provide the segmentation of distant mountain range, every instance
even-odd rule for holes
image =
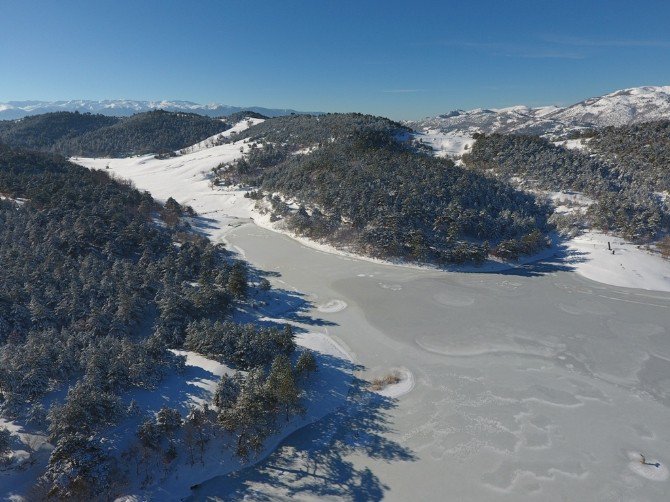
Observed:
[[[318,114],[322,112],[303,112],[290,109],[274,109],[254,106],[248,107],[233,106],[215,103],[205,105],[187,101],[164,101],[112,100],[68,100],[66,101],[11,101],[4,103],[0,103],[0,120],[16,119],[31,115],[62,111],[74,111],[96,113],[111,116],[126,116],[157,109],[195,113],[212,117],[227,116],[242,111],[252,111],[270,117],[297,114]]]
[[[406,123],[417,130],[470,135],[477,133],[510,133],[535,134],[559,137],[579,129],[619,126],[670,118],[670,86],[646,86],[620,90],[603,96],[591,98],[566,107],[551,106],[534,108],[523,106],[495,109],[476,109],[468,111],[458,110],[446,114]]]

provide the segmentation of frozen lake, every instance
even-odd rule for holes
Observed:
[[[346,408],[288,437],[277,452],[253,468],[203,483],[193,499],[245,499],[456,500],[666,500],[670,490],[667,467],[670,454],[670,294],[617,288],[589,281],[557,264],[546,263],[504,273],[478,274],[438,272],[382,265],[319,252],[284,236],[246,224],[227,233],[229,244],[243,250],[246,259],[258,268],[279,273],[273,285],[303,292],[314,307],[308,312],[325,323],[305,328],[327,333],[347,347],[361,367],[358,376],[367,380],[400,367],[414,376],[414,388],[396,399],[379,397],[363,389],[354,390]],[[640,452],[650,461],[662,463],[659,468],[640,464]]]

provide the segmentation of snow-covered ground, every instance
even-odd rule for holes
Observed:
[[[189,495],[190,487],[213,477],[223,475],[260,461],[275,449],[278,443],[297,429],[317,421],[345,404],[353,373],[353,358],[342,345],[323,333],[309,332],[296,335],[297,346],[311,350],[315,355],[319,370],[307,384],[305,400],[306,413],[287,422],[280,433],[268,439],[263,452],[245,463],[233,456],[227,443],[230,439],[224,433],[209,441],[202,462],[191,463],[187,452],[183,451],[167,471],[157,464],[148,482],[144,470],[135,466],[133,457],[124,456],[130,474],[125,493],[120,500],[147,500],[178,501]],[[218,362],[189,351],[173,351],[187,358],[183,373],[170,375],[161,381],[158,388],[149,390],[139,389],[124,394],[123,399],[127,405],[132,399],[138,404],[138,413],[129,417],[113,428],[108,446],[117,456],[129,451],[141,420],[167,406],[178,409],[185,417],[190,407],[211,403],[219,378],[225,374],[233,374],[233,370]],[[28,501],[29,490],[44,471],[52,448],[46,441],[44,434],[33,431],[24,425],[0,419],[0,427],[7,427],[13,434],[13,450],[9,456],[9,464],[4,467],[0,463],[0,500]]]
[[[663,259],[658,255],[616,237],[596,232],[588,232],[569,241],[568,246],[580,257],[573,264],[577,273],[594,281],[611,285],[632,288],[661,291],[670,291],[670,260]]]
[[[464,154],[472,145],[475,141],[469,133],[460,131],[452,132],[442,132],[436,129],[428,129],[423,132],[415,134],[415,138],[430,146],[434,151],[436,156],[441,157],[458,158]]]
[[[225,434],[218,435],[209,442],[201,460],[192,463],[185,451],[165,473],[158,466],[152,480],[147,483],[143,475],[132,476],[125,495],[119,501],[146,500],[177,501],[182,500],[191,493],[190,488],[211,478],[242,469],[262,460],[274,450],[281,440],[300,428],[315,422],[344,405],[353,374],[352,357],[342,346],[323,333],[309,332],[296,335],[297,346],[312,350],[317,359],[318,371],[307,385],[305,402],[306,415],[295,417],[285,423],[280,433],[268,439],[262,452],[257,456],[246,462],[232,455],[229,437]],[[187,356],[187,370],[184,375],[174,375],[165,380],[157,390],[144,391],[142,396],[134,395],[136,401],[145,403],[155,401],[150,409],[157,412],[160,403],[179,408],[186,412],[187,405],[196,405],[211,401],[220,375],[234,373],[230,369],[212,360],[190,352],[178,351]],[[131,420],[121,426],[125,429],[120,437],[133,437],[137,424]],[[165,398],[172,395],[172,400]]]
[[[0,462],[0,499],[17,502],[23,500],[19,494],[24,495],[31,489],[37,479],[44,471],[47,465],[52,446],[47,443],[44,434],[35,431],[19,423],[6,420],[0,418],[0,427],[7,428],[12,434],[11,451],[3,462]]]
[[[211,136],[200,142],[176,152],[180,155],[192,153],[211,148],[218,145],[225,139],[236,133],[243,131],[253,125],[263,122],[263,119],[249,118],[239,122],[229,129],[221,133]]]
[[[223,163],[228,163],[240,158],[250,145],[244,140],[210,147],[220,136],[243,130],[251,123],[259,123],[258,118],[240,122],[231,129],[184,150],[188,152],[177,156],[165,159],[157,159],[152,155],[148,155],[117,159],[101,158],[72,158],[71,160],[86,167],[107,170],[113,175],[123,179],[131,180],[139,189],[148,191],[156,198],[164,201],[171,196],[181,204],[192,206],[201,217],[216,222],[216,225],[206,225],[205,232],[213,238],[220,238],[228,225],[240,219],[248,220],[253,212],[254,201],[244,197],[245,191],[236,189],[228,190],[214,190],[211,185],[212,169]]]
[[[588,142],[590,138],[579,138],[575,139],[570,139],[553,142],[557,146],[562,146],[567,149],[578,150],[585,150]]]

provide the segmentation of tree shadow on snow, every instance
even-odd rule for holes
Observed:
[[[188,501],[210,500],[229,501],[247,498],[254,500],[284,500],[312,498],[331,498],[354,501],[380,501],[389,489],[368,466],[353,464],[352,457],[382,460],[388,463],[416,461],[417,457],[410,449],[388,437],[392,431],[389,412],[396,407],[396,400],[382,396],[369,390],[366,382],[354,377],[344,404],[320,420],[298,430],[286,438],[270,456],[255,465],[227,475],[214,478],[198,486]],[[330,375],[329,378],[350,378],[351,364],[340,359],[326,356],[318,361],[322,372],[324,364],[329,366],[327,371],[339,371],[340,375]]]
[[[238,306],[234,317],[237,322],[252,322],[260,324],[275,324],[262,318],[274,319],[311,326],[337,326],[335,322],[316,317],[310,314],[315,305],[304,294],[297,291],[275,287],[267,291],[261,291],[257,289],[250,291],[249,301]],[[267,273],[254,269],[250,269],[250,277],[263,277]],[[274,273],[273,277],[280,277],[278,273]]]
[[[509,276],[538,277],[558,272],[570,272],[575,270],[575,265],[586,260],[586,253],[571,249],[567,244],[567,239],[560,237],[553,237],[551,248],[544,253],[539,253],[536,260],[531,257],[532,261],[528,263],[522,264],[509,263],[510,267],[499,270],[477,270],[476,268],[470,269],[464,272],[471,273],[492,274]],[[454,271],[462,271],[464,270],[452,269],[447,268],[447,270]]]

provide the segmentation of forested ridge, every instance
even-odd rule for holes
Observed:
[[[122,119],[116,117],[112,117],[96,114],[73,112],[54,112],[39,115],[31,116],[16,120],[8,120],[0,121],[0,143],[34,150],[49,151],[57,151],[56,145],[67,142],[78,136],[106,127],[116,124]]]
[[[74,112],[57,112],[34,116],[12,121],[0,121],[0,142],[16,147],[21,147],[70,156],[101,157],[119,157],[152,153],[163,154],[189,146],[230,128],[229,122],[190,113],[172,112],[157,110],[122,118]]]
[[[252,143],[252,149],[244,159],[218,168],[218,183],[242,183],[258,188],[251,196],[269,201],[273,220],[283,219],[288,228],[300,234],[370,256],[445,264],[482,261],[491,253],[510,260],[537,251],[546,245],[548,207],[537,203],[534,198],[515,189],[509,184],[454,165],[450,160],[435,158],[410,139],[410,129],[388,119],[360,114],[330,114],[316,117],[294,116],[267,120],[236,135],[231,140],[246,138]],[[285,202],[289,199],[297,202],[297,211]]]
[[[301,412],[299,374],[314,370],[313,356],[305,351],[294,364],[295,344],[290,326],[237,325],[233,316],[236,306],[246,303],[249,291],[258,287],[244,262],[233,259],[225,249],[192,232],[188,221],[193,211],[170,198],[164,206],[126,183],[111,179],[105,171],[90,171],[56,156],[0,147],[0,363],[0,416],[30,422],[46,431],[55,449],[33,496],[81,500],[112,498],[124,480],[124,466],[106,451],[108,428],[139,412],[136,403],[124,404],[123,393],[134,388],[153,389],[165,375],[180,371],[185,360],[167,349],[186,348],[207,355],[245,372],[221,380],[213,407],[192,409],[187,417],[175,409],[163,408],[157,416],[147,416],[139,428],[136,441],[142,452],[137,462],[156,457],[169,464],[191,444],[196,431],[203,449],[214,427],[231,433],[236,454],[246,457],[258,452],[267,436],[277,430],[283,416]],[[69,389],[64,400],[57,398],[61,389]]]
[[[508,180],[517,178],[527,187],[553,191],[569,190],[582,192],[595,200],[586,213],[587,226],[619,234],[628,239],[639,242],[653,240],[669,230],[670,214],[667,203],[656,193],[667,186],[667,166],[663,159],[667,152],[668,141],[661,127],[643,125],[626,127],[625,131],[640,129],[647,132],[650,128],[659,132],[655,149],[644,146],[650,141],[649,136],[629,134],[619,129],[602,130],[587,145],[600,155],[594,155],[557,146],[545,139],[534,136],[493,134],[478,136],[469,153],[462,158],[469,168],[482,172],[491,172],[497,177]]]
[[[608,127],[592,132],[587,144],[589,150],[597,154],[606,161],[616,165],[622,172],[656,191],[670,191],[670,121],[664,120],[619,127]]]

